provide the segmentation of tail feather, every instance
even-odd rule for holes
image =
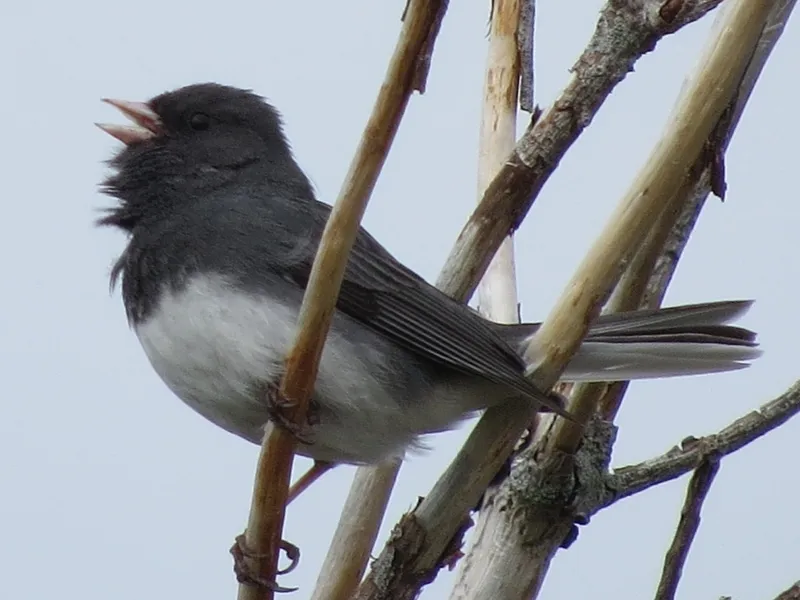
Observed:
[[[582,345],[567,367],[562,377],[564,381],[617,381],[648,378],[661,378],[738,370],[749,366],[749,362],[760,356],[755,333],[747,329],[727,324],[742,316],[752,305],[752,301],[729,301],[604,315],[593,324]],[[500,332],[510,343],[525,347],[529,338],[539,329],[539,324],[502,326]]]
[[[669,342],[629,342],[623,343],[585,342],[561,376],[564,381],[620,381],[638,379],[663,378],[721,372],[741,369],[750,366],[748,362],[760,355],[761,351],[754,347],[725,344],[690,343],[683,341]]]
[[[591,334],[598,335],[623,331],[627,333],[647,329],[660,329],[672,327],[685,328],[705,327],[717,325],[725,325],[741,318],[750,308],[753,303],[752,299],[742,301],[726,301],[626,312],[603,315],[596,320],[591,329]]]

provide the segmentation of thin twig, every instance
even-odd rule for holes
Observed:
[[[696,469],[709,459],[717,460],[737,451],[786,422],[800,411],[800,380],[783,394],[766,404],[759,410],[737,420],[717,433],[699,439],[687,438],[681,445],[658,457],[608,473],[608,462],[614,439],[614,427],[600,421],[593,421],[573,464],[558,452],[537,452],[545,445],[543,435],[538,448],[531,447],[516,461],[510,475],[491,498],[492,504],[481,508],[506,517],[482,520],[475,534],[487,538],[486,547],[494,543],[494,550],[482,558],[490,563],[485,568],[481,587],[472,589],[470,598],[490,598],[527,599],[535,597],[555,552],[574,539],[573,519],[586,523],[598,512],[625,498],[664,482],[672,480]]]
[[[691,545],[700,526],[702,506],[714,480],[719,468],[719,460],[713,456],[708,456],[704,461],[695,471],[688,485],[686,497],[674,538],[666,554],[662,574],[656,594],[655,600],[674,600],[675,595]]]
[[[432,60],[434,46],[450,0],[438,0],[432,4],[438,4],[433,20],[428,28],[428,34],[423,46],[417,57],[416,61],[413,84],[414,89],[421,94],[425,93]],[[408,10],[409,4],[404,12],[403,19],[405,20]]]
[[[318,365],[351,248],[366,206],[417,80],[416,66],[421,52],[430,46],[431,27],[436,23],[442,1],[411,0],[397,45],[375,105],[321,239],[298,318],[298,333],[294,344],[286,359],[286,371],[280,386],[280,395],[294,404],[291,414],[294,423],[305,424],[308,401],[314,386]],[[245,540],[250,570],[262,581],[275,581],[294,445],[292,436],[280,428],[268,428],[259,460]],[[272,599],[274,594],[271,587],[244,581],[239,586],[239,600]]]
[[[662,455],[636,464],[616,469],[608,478],[609,496],[602,505],[607,506],[629,496],[636,494],[656,485],[675,479],[696,468],[711,454],[717,454],[722,457],[736,451],[784,423],[800,411],[800,380],[783,394],[747,415],[738,419],[717,433],[699,439],[689,436],[679,445]]]

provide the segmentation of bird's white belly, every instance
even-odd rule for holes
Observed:
[[[154,369],[174,393],[192,408],[219,426],[253,442],[260,442],[268,416],[263,398],[255,391],[259,383],[279,381],[286,353],[295,336],[297,308],[269,297],[250,294],[234,288],[221,277],[196,276],[179,292],[166,290],[152,314],[134,328]],[[320,407],[319,418],[312,431],[312,445],[301,448],[303,453],[318,459],[351,462],[374,462],[388,455],[397,455],[416,438],[412,426],[406,426],[406,415],[392,390],[397,385],[389,365],[392,349],[381,337],[370,338],[369,351],[365,352],[362,330],[360,340],[342,335],[341,327],[347,318],[338,314],[323,353],[314,396]]]

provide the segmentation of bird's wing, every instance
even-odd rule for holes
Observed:
[[[400,263],[362,228],[352,249],[337,303],[337,309],[420,357],[460,372],[472,374],[509,387],[559,413],[563,412],[562,407],[523,376],[524,364],[520,356],[475,312],[444,294]],[[306,239],[314,239],[313,243],[303,245],[303,251],[294,250],[280,269],[304,290],[307,285],[314,256],[330,207],[321,203],[310,207],[314,215],[312,231],[306,231]]]

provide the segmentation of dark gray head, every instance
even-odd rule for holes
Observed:
[[[277,110],[251,91],[210,83],[192,85],[159,95],[145,103],[114,100],[104,100],[120,110],[135,124],[131,126],[100,124],[101,128],[127,145],[108,163],[116,172],[103,183],[103,190],[121,201],[98,223],[117,226],[130,232],[143,220],[158,218],[176,204],[191,203],[211,191],[228,184],[253,185],[273,179],[285,186],[298,185],[304,192],[311,186],[294,161],[283,131],[281,118]]]

